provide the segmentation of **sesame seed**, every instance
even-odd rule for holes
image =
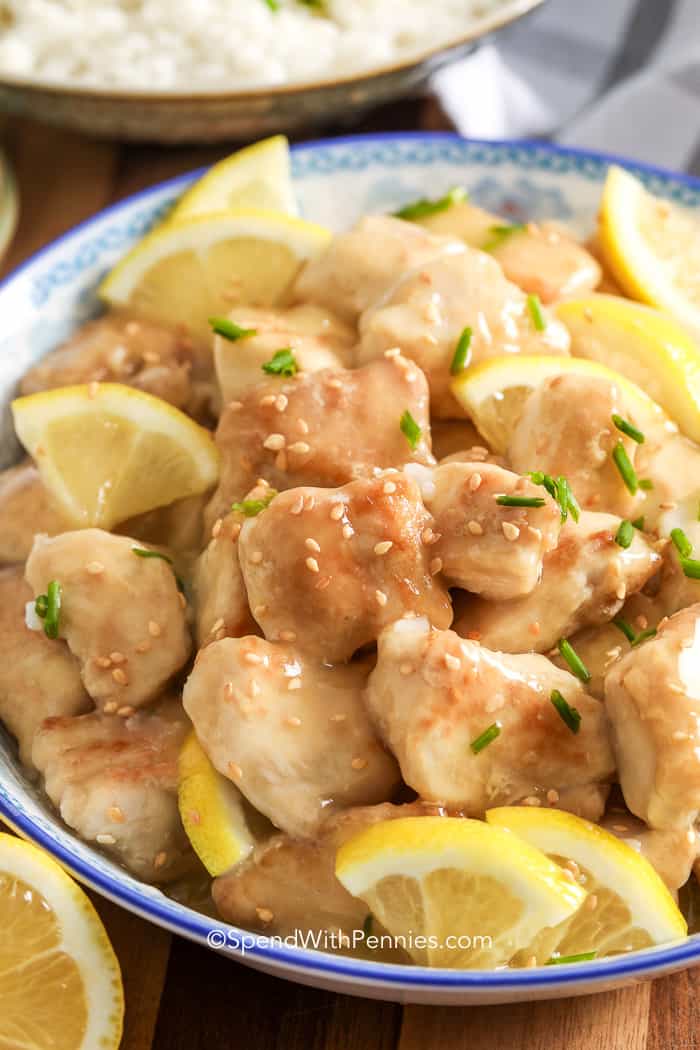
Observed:
[[[215,635],[215,640],[219,641],[223,639],[227,636],[227,632],[225,627],[220,627],[217,631]]]
[[[101,656],[94,659],[98,666],[105,669],[111,667],[112,663],[110,658],[105,656]]]
[[[308,556],[305,561],[306,568],[313,573],[317,573],[320,571],[318,562],[314,557]]]
[[[223,523],[221,518],[218,518],[214,524],[212,528],[211,533],[212,538],[216,539],[219,535],[221,531]]]
[[[677,503],[672,501],[666,501],[668,502],[663,502],[659,504],[659,509],[664,510],[673,510],[677,508]]]
[[[113,835],[104,833],[96,835],[96,841],[101,845],[115,845],[117,840]]]
[[[246,663],[253,665],[258,665],[263,662],[262,658],[259,654],[249,651],[244,654],[243,660],[244,659]]]
[[[428,546],[437,543],[441,537],[441,534],[435,532],[429,527],[422,531],[421,539],[424,545]]]
[[[112,714],[116,713],[118,706],[117,702],[110,701],[105,704],[103,710],[105,714]]]
[[[304,496],[304,510],[309,511],[313,509],[315,505],[315,499],[314,495],[310,493]]]
[[[686,837],[689,844],[694,844],[696,840],[696,833],[693,829],[689,829],[686,833]]]
[[[91,575],[99,575],[103,573],[105,568],[104,564],[99,561],[92,561],[86,564],[86,571]]]
[[[378,605],[382,607],[386,606],[388,601],[387,595],[381,590],[377,589],[375,592],[375,599]]]
[[[388,349],[384,352],[384,358],[391,359],[396,358],[400,356],[401,352],[400,348],[396,347]]]
[[[236,400],[228,403],[227,408],[231,411],[240,411],[243,407],[243,402]]]
[[[316,553],[320,553],[321,549],[320,545],[313,537],[309,537],[305,539],[305,546],[310,550]]]
[[[262,551],[257,550],[251,553],[250,559],[251,563],[257,565],[262,563],[264,555]]]
[[[308,454],[311,450],[311,446],[307,443],[302,441],[298,441],[289,446],[288,452],[291,452],[301,454]]]
[[[623,580],[618,586],[616,590],[616,595],[617,599],[621,601],[625,599],[626,593],[626,586]]]
[[[286,442],[284,435],[277,433],[269,434],[263,443],[263,447],[272,451],[279,451],[285,448]]]
[[[259,402],[260,407],[269,407],[275,404],[276,400],[276,395],[272,394],[269,394],[262,397]]]
[[[431,575],[435,575],[439,574],[442,570],[443,566],[443,560],[438,557],[431,559],[429,567]]]
[[[354,534],[354,530],[352,526],[348,523],[343,526],[342,535],[345,540],[348,540],[352,538]]]
[[[234,687],[232,682],[227,682],[224,686],[224,696],[225,700],[229,701],[233,699],[234,693]]]
[[[384,484],[383,489],[384,494],[389,495],[396,493],[396,485],[393,481],[389,481]]]
[[[566,861],[565,868],[569,870],[576,879],[578,879],[580,875],[580,869],[577,863],[574,860],[570,859]]]
[[[154,868],[158,869],[164,866],[167,860],[167,853],[161,850],[154,859]]]
[[[124,686],[128,684],[128,676],[122,668],[119,667],[112,670],[112,677],[115,682],[120,685]]]
[[[469,480],[468,487],[471,492],[476,492],[482,484],[482,476],[479,472],[474,472],[471,476]]]
[[[275,407],[277,411],[281,413],[285,411],[288,405],[288,397],[284,394],[279,394],[275,401]]]
[[[291,727],[296,728],[300,727],[302,723],[301,719],[296,716],[288,716],[285,720],[285,724]]]
[[[268,908],[260,907],[256,907],[256,913],[261,922],[268,923],[272,921],[274,917],[274,913]]]
[[[331,581],[330,577],[326,576],[322,576],[314,586],[316,590],[321,591],[326,589],[329,585]]]
[[[242,779],[243,775],[243,772],[241,768],[237,763],[233,762],[228,762],[228,769],[233,779],[238,780]]]
[[[109,657],[113,664],[118,665],[127,662],[127,658],[124,654],[118,651],[111,652]]]
[[[339,520],[343,517],[344,511],[344,507],[342,503],[334,503],[331,508],[330,513],[330,518],[335,521]]]
[[[547,793],[546,797],[548,802],[553,805],[559,801],[559,792],[555,789],[550,789]]]
[[[326,385],[333,389],[341,389],[343,385],[341,379],[333,377],[327,380]]]
[[[354,757],[351,762],[351,767],[355,770],[361,770],[365,768],[368,764],[368,759],[361,757]]]
[[[379,542],[374,546],[374,554],[380,556],[386,554],[393,546],[393,542],[388,540]]]
[[[329,720],[334,723],[341,723],[347,721],[347,715],[343,713],[337,713],[329,716]]]
[[[151,637],[160,637],[162,633],[162,629],[160,624],[156,621],[150,620],[148,624],[148,632]]]
[[[293,677],[289,682],[287,687],[289,691],[294,691],[300,689],[302,686],[302,682],[300,677]]]
[[[268,607],[264,604],[260,604],[253,609],[253,613],[256,618],[263,616],[266,614]]]
[[[290,513],[294,515],[300,515],[304,508],[304,499],[301,495],[295,502],[290,509]]]
[[[535,796],[528,796],[523,799],[523,805],[534,807],[542,805],[540,799]]]
[[[107,816],[110,821],[114,823],[122,823],[126,820],[124,814],[120,807],[116,806],[110,806],[107,810]]]
[[[135,714],[135,708],[130,705],[126,705],[121,707],[117,709],[117,717],[128,718]]]
[[[297,635],[295,631],[291,630],[282,630],[279,635],[280,640],[288,642],[292,642],[297,639]]]
[[[307,435],[309,432],[309,427],[307,422],[303,418],[299,418],[296,422],[296,426],[300,433]]]
[[[518,526],[511,522],[507,521],[502,521],[502,531],[507,541],[512,542],[517,540],[520,534],[520,530]]]
[[[473,535],[483,535],[483,528],[476,520],[472,520],[467,523],[467,528],[469,532]]]
[[[636,617],[635,622],[636,626],[642,630],[646,630],[648,626],[648,621],[647,617],[641,614]]]
[[[622,833],[629,831],[627,825],[617,824],[613,824],[612,829],[617,832]]]

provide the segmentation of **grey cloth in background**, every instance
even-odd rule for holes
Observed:
[[[548,0],[545,6],[497,36],[474,55],[436,74],[432,85],[445,110],[461,133],[476,138],[513,138],[546,137],[562,143],[619,153],[641,161],[700,174],[700,0]]]

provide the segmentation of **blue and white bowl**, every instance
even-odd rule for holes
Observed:
[[[700,962],[700,935],[667,946],[600,961],[517,971],[478,972],[429,970],[333,956],[295,944],[243,944],[244,931],[198,913],[133,878],[71,833],[59,820],[20,768],[13,743],[0,732],[0,817],[20,833],[45,848],[84,883],[142,917],[258,969],[299,982],[353,994],[417,1003],[464,1004],[507,1002],[590,993],[665,974]],[[558,218],[582,232],[592,229],[606,170],[617,158],[535,144],[468,142],[453,135],[416,133],[345,138],[296,146],[293,155],[294,181],[304,216],[340,230],[369,210],[391,210],[419,196],[439,196],[454,184],[465,185],[473,200],[514,219]],[[107,209],[36,255],[0,286],[0,392],[2,396],[1,465],[9,465],[18,455],[7,407],[24,370],[100,308],[94,292],[103,274],[157,220],[197,173],[160,185]],[[629,167],[652,191],[700,212],[700,181],[631,163]]]

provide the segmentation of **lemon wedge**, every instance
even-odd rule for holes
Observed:
[[[234,785],[215,770],[193,731],[183,745],[179,759],[178,803],[184,829],[194,849],[211,876],[219,876],[232,868],[249,854],[255,842],[246,820],[242,797]]]
[[[667,311],[696,336],[700,336],[700,220],[691,212],[649,193],[638,179],[618,166],[612,166],[608,171],[599,214],[599,243],[606,264],[624,291],[633,298]]]
[[[491,449],[502,454],[506,452],[512,431],[531,392],[549,377],[565,374],[600,377],[618,384],[623,390],[630,404],[637,407],[642,418],[646,418],[649,413],[659,417],[661,410],[637,385],[618,373],[595,361],[566,356],[528,355],[511,354],[489,359],[467,370],[452,382],[451,387],[455,397],[466,411]]]
[[[31,1050],[116,1050],[121,1040],[124,1009],[124,998],[119,965],[102,923],[87,896],[56,862],[36,847],[7,834],[0,834],[0,1004],[0,1047]]]
[[[296,216],[298,210],[292,183],[289,145],[286,136],[278,135],[259,142],[238,151],[215,164],[181,197],[168,218],[168,222],[177,222],[189,217],[234,209],[261,209]]]
[[[34,459],[44,483],[70,520],[78,526],[96,526],[108,530],[125,519],[203,492],[215,484],[218,477],[218,453],[210,433],[163,400],[126,386],[106,383],[64,387],[19,398],[12,403],[15,428],[20,441]]]
[[[617,371],[643,388],[673,419],[684,433],[696,442],[700,441],[700,348],[684,328],[670,316],[652,308],[614,296],[595,295],[584,298],[562,301],[556,309],[557,317],[567,326],[572,338],[571,352],[575,356],[598,361]]]
[[[571,874],[588,892],[589,896],[580,911],[542,944],[534,949],[536,956],[568,957],[595,952],[597,956],[629,951],[673,941],[687,936],[687,924],[663,881],[648,861],[628,845],[600,827],[564,811],[517,807],[503,807],[488,811],[485,817],[490,827],[511,831],[562,865],[567,865]]]
[[[208,346],[211,340],[210,317],[229,313],[235,305],[266,306],[281,302],[303,263],[321,253],[330,239],[331,233],[322,227],[277,213],[259,210],[242,210],[191,216],[164,224],[143,238],[113,269],[100,286],[99,294],[106,303],[165,323],[183,325],[197,341]]]
[[[349,840],[337,852],[336,877],[353,896],[361,898],[381,925],[403,945],[417,964],[439,967],[483,969],[504,965],[519,950],[530,944],[544,927],[555,926],[573,915],[587,896],[583,888],[566,877],[560,867],[515,835],[473,819],[417,817],[378,823]]]

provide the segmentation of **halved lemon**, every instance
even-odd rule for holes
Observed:
[[[286,136],[277,135],[242,149],[220,161],[211,168],[181,197],[168,218],[169,223],[194,216],[233,209],[260,209],[279,212],[296,217],[298,210],[292,184],[289,145]]]
[[[597,362],[575,357],[549,355],[520,355],[512,354],[489,359],[467,370],[452,382],[452,390],[457,400],[464,408],[491,449],[501,454],[506,452],[513,429],[531,392],[549,377],[565,374],[597,376],[616,383],[622,388],[631,405],[637,406],[641,417],[646,418],[650,412],[658,417],[662,411],[640,388],[625,377]]]
[[[599,241],[605,262],[624,291],[632,297],[667,311],[696,336],[700,336],[700,219],[691,212],[649,193],[638,179],[618,166],[612,166],[608,172],[602,198],[599,219]]]
[[[64,387],[19,398],[12,403],[15,428],[20,441],[35,460],[44,483],[70,519],[81,527],[96,526],[107,530],[125,519],[208,490],[218,479],[219,455],[210,433],[161,399],[126,386],[106,383]]]
[[[86,895],[58,864],[36,847],[7,834],[0,834],[0,1047],[15,1050],[116,1050],[121,1040],[124,1009],[123,989],[119,965],[100,918]]]
[[[184,829],[195,851],[210,874],[217,877],[229,870],[252,851],[255,841],[247,824],[242,797],[234,785],[214,768],[193,731],[183,745],[179,759],[178,803]]]
[[[569,880],[558,865],[513,834],[478,821],[460,818],[418,817],[378,823],[355,836],[338,850],[335,876],[353,896],[361,898],[381,925],[406,949],[417,964],[439,967],[483,969],[505,965],[515,953],[529,945],[543,928],[558,925],[577,911],[587,895],[580,885]]]
[[[563,866],[567,866],[572,878],[589,892],[583,907],[558,931],[553,931],[543,944],[533,946],[533,952],[540,961],[548,961],[541,955],[566,957],[595,952],[597,956],[630,951],[679,939],[687,936],[687,924],[663,881],[648,861],[628,845],[600,827],[564,811],[517,807],[503,807],[487,811],[486,820],[491,827],[509,830]]]
[[[683,432],[697,442],[700,438],[700,348],[684,328],[669,315],[644,305],[610,295],[593,295],[588,297],[563,301],[556,308],[557,317],[567,326],[572,337],[571,353],[576,356],[598,361],[614,369],[643,388],[674,420]]]
[[[144,238],[115,267],[100,286],[99,295],[108,303],[166,323],[183,325],[199,343],[209,345],[211,338],[210,317],[229,313],[235,305],[266,306],[281,302],[303,263],[319,254],[326,246],[332,234],[322,227],[277,213],[259,210],[241,210],[192,216],[162,225]]]

